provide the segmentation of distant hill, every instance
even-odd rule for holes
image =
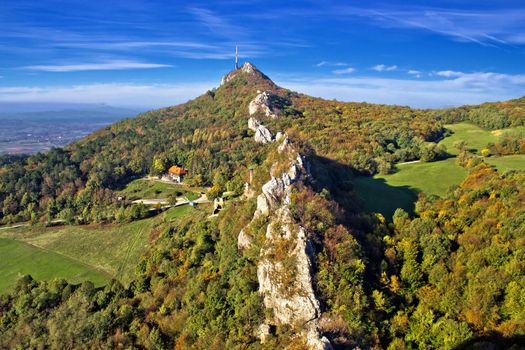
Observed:
[[[4,104],[0,103],[0,120],[15,120],[44,121],[59,120],[63,122],[75,122],[87,120],[108,121],[116,121],[128,117],[134,116],[143,111],[137,110],[101,105],[76,105],[70,106],[40,105],[36,106],[30,105],[25,108],[21,105],[11,106],[6,109]]]

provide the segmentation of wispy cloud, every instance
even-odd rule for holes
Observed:
[[[212,82],[190,83],[186,82],[178,84],[153,84],[107,83],[66,86],[44,86],[26,87],[20,86],[0,87],[0,102],[55,102],[88,103],[105,103],[117,106],[121,106],[157,108],[181,103],[198,96],[217,84]]]
[[[332,67],[345,66],[349,64],[341,62],[336,62],[324,61],[324,60],[314,65],[317,67],[330,66]]]
[[[225,16],[218,14],[208,9],[199,7],[188,7],[188,12],[191,14],[214,34],[214,35],[231,38],[238,38],[242,40],[247,33],[247,28],[243,28],[236,24],[231,23]]]
[[[434,73],[439,76],[448,78],[455,77],[461,77],[465,75],[465,73],[456,71],[449,70],[446,70],[442,71],[438,71]]]
[[[397,70],[398,66],[397,65],[393,65],[389,66],[382,64],[378,64],[380,65],[373,66],[372,69],[379,72],[388,71],[393,71]]]
[[[297,79],[287,79],[283,81],[277,81],[279,85],[312,95],[327,98],[336,98],[343,101],[364,101],[372,103],[398,104],[424,108],[435,107],[442,107],[481,103],[486,101],[503,100],[519,97],[525,95],[525,75],[521,74],[515,75],[490,72],[477,72],[473,73],[465,73],[461,76],[448,78],[440,77],[428,80],[416,79],[393,79],[370,77],[356,77]]]
[[[434,79],[392,79],[372,77],[347,76],[320,78],[303,78],[284,77],[276,82],[281,86],[312,95],[330,99],[336,98],[343,101],[364,101],[374,103],[401,104],[416,107],[442,107],[516,98],[525,95],[525,74],[516,75],[490,72],[474,72],[455,77],[447,77],[435,75]],[[177,104],[199,95],[218,84],[218,82],[183,82],[175,84],[156,84],[106,83],[65,86],[42,86],[26,87],[22,86],[0,87],[0,101],[7,102],[61,102],[65,101],[79,103],[104,103],[120,106],[144,106],[153,108]]]
[[[59,42],[53,46],[57,47],[80,48],[102,50],[130,50],[144,48],[180,48],[203,49],[218,49],[217,45],[208,44],[196,41],[155,41],[157,40],[149,41],[122,41],[99,41],[77,42]]]
[[[337,6],[332,9],[333,13],[350,17],[366,17],[378,25],[389,28],[414,28],[428,31],[453,38],[460,41],[467,41],[484,45],[525,44],[525,12],[522,8],[490,10],[471,10],[447,9],[427,7],[406,6],[400,7],[389,7],[363,8],[347,6]]]
[[[36,71],[57,72],[65,72],[88,71],[113,70],[145,69],[160,68],[171,67],[171,65],[154,63],[147,63],[123,60],[115,60],[101,63],[86,63],[76,64],[54,65],[35,65],[23,67],[23,68]]]
[[[344,74],[350,74],[355,72],[356,70],[355,68],[349,67],[348,68],[333,70],[332,72],[335,74],[341,75]]]
[[[421,71],[417,70],[408,70],[407,73],[417,78],[420,78],[421,76]]]

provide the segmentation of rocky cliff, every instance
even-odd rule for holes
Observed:
[[[221,82],[221,86],[231,81],[237,77],[244,74],[245,75],[252,76],[262,80],[265,80],[271,82],[271,79],[259,70],[250,62],[246,62],[238,69],[232,71],[224,76]],[[272,85],[274,85],[273,83],[272,81]]]
[[[275,326],[284,325],[289,326],[297,337],[313,350],[326,350],[332,348],[328,340],[319,333],[318,320],[321,314],[320,305],[313,288],[313,265],[315,257],[314,250],[307,231],[293,219],[290,208],[292,190],[297,186],[301,185],[308,174],[305,167],[303,158],[298,152],[285,134],[278,133],[274,141],[268,130],[252,116],[249,121],[249,128],[256,131],[255,141],[265,143],[273,141],[278,143],[277,151],[279,161],[272,166],[270,180],[262,186],[261,193],[257,198],[257,206],[253,220],[263,217],[267,218],[268,224],[263,244],[261,248],[257,271],[260,292],[263,298],[264,305],[270,312],[264,324],[259,327],[259,337],[263,343]],[[238,242],[239,249],[247,249],[252,243],[253,239],[243,230],[239,233]]]
[[[274,106],[274,102],[280,98],[271,92],[267,91],[262,92],[258,91],[258,95],[250,102],[249,107],[249,114],[252,115],[260,111],[267,117],[274,118],[272,119],[278,118],[278,112],[276,112]]]

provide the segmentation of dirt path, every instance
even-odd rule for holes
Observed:
[[[203,204],[212,202],[207,198],[206,194],[202,194],[199,198],[193,201],[189,201],[186,197],[178,197],[175,204],[169,204],[168,200],[163,198],[153,199],[138,199],[131,202],[136,204],[141,203],[147,205],[155,205],[160,204],[164,210],[164,208],[178,207],[176,206],[186,205],[192,202],[199,204]]]
[[[26,227],[30,225],[28,223],[24,223],[22,224],[18,224],[11,226],[4,226],[0,227],[0,230],[6,230],[16,228],[22,227]]]
[[[410,164],[419,163],[422,161],[420,160],[413,160],[415,161],[411,161],[398,163],[395,165],[403,165]]]

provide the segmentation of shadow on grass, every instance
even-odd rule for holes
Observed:
[[[388,221],[392,220],[393,215],[397,208],[401,208],[411,215],[414,215],[415,203],[419,197],[416,191],[408,186],[392,186],[386,183],[384,179],[369,177],[371,176],[357,176],[354,180],[354,190],[358,197],[362,202],[364,208],[368,211],[381,213]]]
[[[318,156],[310,156],[307,164],[311,165],[310,171],[315,182],[313,185],[319,190],[323,188],[328,188],[335,197],[334,199],[344,208],[349,212],[358,212],[362,210],[381,213],[390,222],[394,213],[397,208],[402,208],[411,215],[414,213],[415,203],[418,197],[417,191],[407,186],[403,186],[397,187],[389,185],[382,179],[376,179],[370,176],[362,176],[355,174],[354,170],[349,166],[327,158]],[[351,193],[355,194],[357,198],[352,198]]]

